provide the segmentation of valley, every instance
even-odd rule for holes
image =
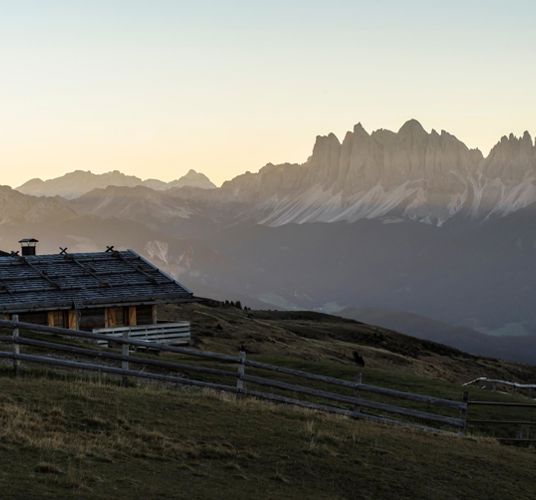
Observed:
[[[108,244],[134,248],[188,285],[200,296],[237,300],[254,307],[281,309],[304,309],[345,314],[359,320],[359,310],[387,311],[368,320],[475,353],[529,363],[536,362],[532,341],[536,334],[536,311],[532,304],[536,289],[536,187],[536,150],[530,135],[503,137],[486,158],[447,132],[427,132],[416,120],[409,120],[397,133],[381,129],[370,134],[359,124],[340,142],[333,134],[318,137],[310,158],[303,164],[267,165],[257,173],[246,173],[224,183],[220,188],[204,189],[195,184],[198,173],[188,174],[191,185],[153,184],[117,172],[99,175],[77,172],[39,184],[39,196],[24,195],[6,186],[0,188],[0,249],[12,250],[23,233],[41,239],[43,252],[55,252],[60,245],[75,251],[104,248]],[[396,324],[390,311],[426,318],[417,325],[411,320]],[[64,195],[73,184],[90,189],[83,193]]]

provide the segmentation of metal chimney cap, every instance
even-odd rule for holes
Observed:
[[[36,254],[36,248],[38,241],[37,239],[33,238],[27,238],[19,240],[21,247],[22,257],[35,256]]]

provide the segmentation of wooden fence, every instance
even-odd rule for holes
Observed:
[[[490,389],[495,391],[498,387],[502,387],[509,388],[515,391],[525,391],[531,396],[536,394],[536,384],[526,384],[515,382],[507,381],[499,379],[493,379],[486,377],[479,377],[463,384],[463,386],[477,385],[483,388]]]
[[[94,333],[101,333],[109,337],[121,337],[127,332],[129,338],[172,345],[185,345],[189,344],[191,336],[190,326],[190,322],[177,322],[173,323],[160,323],[148,325],[129,326],[109,328],[92,329]],[[98,344],[107,345],[109,342],[101,341],[97,341]]]
[[[457,401],[366,384],[360,380],[352,381],[261,362],[248,358],[245,350],[236,355],[204,351],[138,340],[128,337],[128,331],[121,337],[111,338],[102,334],[19,322],[15,316],[12,320],[0,320],[0,330],[7,330],[8,335],[0,336],[0,343],[11,346],[11,350],[0,350],[0,358],[12,361],[15,373],[19,373],[22,363],[32,363],[64,369],[95,372],[120,376],[126,383],[129,377],[187,386],[204,387],[236,394],[240,397],[248,396],[350,417],[435,431],[453,430],[463,435],[466,428],[467,401]],[[120,350],[97,346],[100,340],[119,346]],[[154,352],[166,354],[166,359],[156,359]],[[93,358],[90,363],[84,358]]]
[[[499,441],[512,444],[519,443],[536,443],[536,403],[508,401],[488,401],[468,399],[467,422],[467,427],[471,429],[488,430],[485,434],[490,434]],[[532,420],[525,417],[528,411],[532,411],[533,416]],[[485,414],[480,413],[474,416],[475,410],[481,410],[486,410]],[[522,409],[522,414],[523,418],[520,418],[519,409]]]
[[[533,403],[525,401],[490,401],[468,399],[467,426],[473,431],[477,430],[485,434],[491,435],[500,441],[510,443],[536,443],[536,401]],[[477,386],[482,389],[487,389],[495,392],[501,389],[511,392],[518,392],[533,399],[536,394],[536,384],[527,384],[485,377],[479,377],[463,384],[463,386]],[[531,411],[531,419],[526,416]]]

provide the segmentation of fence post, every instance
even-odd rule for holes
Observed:
[[[464,391],[463,396],[463,401],[466,405],[466,409],[461,409],[460,412],[460,418],[463,419],[464,424],[463,425],[461,432],[462,436],[466,433],[468,424],[468,420],[469,400],[469,395],[468,391]]]
[[[239,354],[239,361],[237,377],[236,388],[238,396],[242,395],[245,391],[245,382],[243,378],[245,374],[245,369],[246,353],[245,349],[241,346]]]
[[[17,327],[13,329],[12,334],[13,354],[17,355],[20,354],[20,344],[17,343],[17,339],[19,338],[19,328]],[[20,371],[20,360],[14,358],[13,363],[13,367],[15,376],[18,376]],[[13,321],[18,322],[19,318],[18,314],[13,314],[11,318]]]
[[[127,357],[128,359],[130,349],[129,348],[129,344],[128,344],[123,343],[121,347],[122,347],[122,356]],[[129,368],[129,361],[127,360],[122,360],[121,364],[121,368],[124,370],[128,370]],[[123,374],[122,381],[123,386],[127,386],[128,384],[128,378],[125,374],[124,376]],[[128,340],[129,336],[129,331],[127,330],[123,332],[122,336],[124,340]]]

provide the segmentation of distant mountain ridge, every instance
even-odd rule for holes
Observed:
[[[165,190],[173,188],[190,187],[205,189],[212,189],[216,187],[207,176],[191,169],[185,175],[171,182],[166,182],[155,179],[149,179],[143,180],[138,177],[124,174],[117,170],[101,174],[95,174],[89,171],[77,170],[56,178],[44,181],[37,178],[28,181],[16,189],[21,193],[34,196],[60,196],[67,199],[75,199],[95,189],[105,188],[111,186],[131,187],[144,186],[156,190]]]
[[[304,164],[265,165],[258,173],[246,173],[223,184],[222,189],[227,199],[245,201],[254,204],[259,214],[259,222],[274,226],[290,223],[354,221],[389,216],[396,216],[440,225],[460,212],[474,218],[506,215],[536,202],[536,148],[528,131],[520,139],[511,134],[502,138],[486,158],[478,149],[470,149],[462,142],[446,131],[427,133],[417,120],[409,120],[396,132],[380,129],[369,134],[360,123],[340,142],[334,134],[317,137],[312,154]]]
[[[486,158],[478,149],[469,149],[464,143],[448,132],[426,131],[418,121],[411,119],[396,132],[380,129],[369,134],[360,123],[347,133],[342,143],[333,133],[317,137],[311,156],[302,164],[268,164],[255,173],[247,172],[227,181],[219,189],[203,174],[191,170],[180,179],[167,183],[154,179],[145,180],[116,171],[98,175],[77,170],[46,182],[35,178],[16,189],[23,193],[38,196],[61,196],[68,199],[78,198],[94,190],[114,186],[132,188],[141,186],[163,192],[173,188],[198,188],[184,193],[175,202],[182,204],[181,198],[218,208],[234,206],[235,218],[277,227],[290,223],[333,222],[353,222],[363,219],[380,219],[390,223],[408,219],[440,226],[457,215],[481,220],[511,214],[536,202],[536,146],[528,131],[518,138],[512,134],[502,137]],[[129,203],[135,203],[135,199],[129,195]]]
[[[65,204],[64,201],[58,198],[36,198],[25,195],[7,186],[0,186],[0,225],[9,224],[40,223],[52,220],[63,220],[75,218],[77,216],[76,212]]]
[[[536,357],[532,347],[536,339],[535,335],[494,336],[461,326],[454,326],[422,316],[403,311],[389,311],[370,309],[358,309],[348,308],[338,312],[340,316],[345,317],[388,328],[395,326],[401,332],[411,332],[412,336],[450,346],[469,353],[478,353],[493,358],[509,360],[514,359],[520,362],[529,363],[536,363]]]

